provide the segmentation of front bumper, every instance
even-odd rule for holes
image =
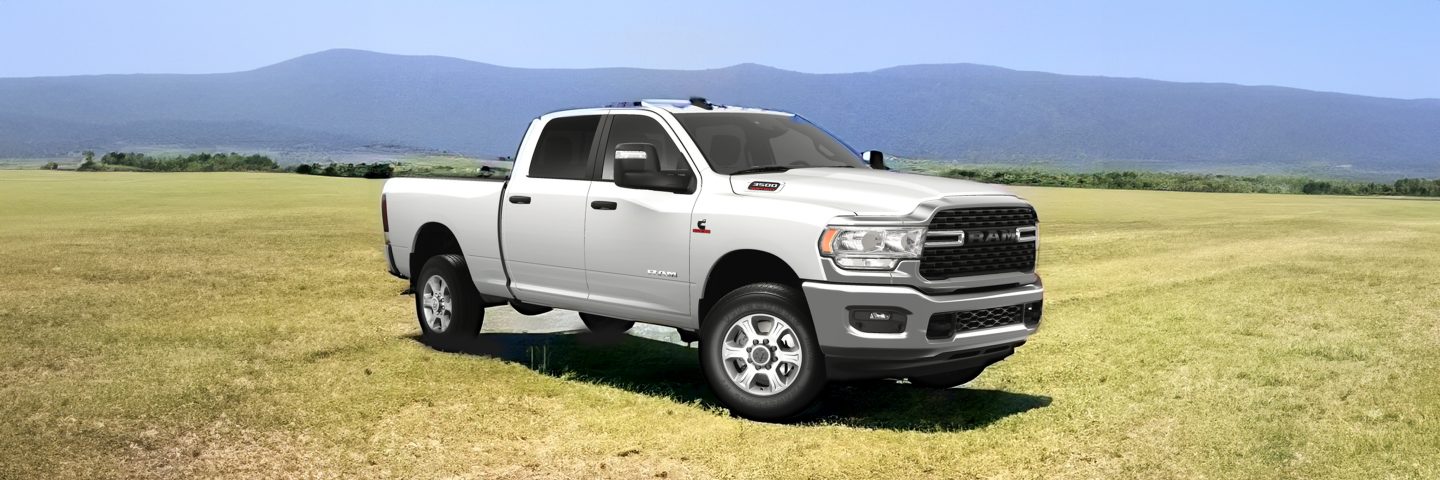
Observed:
[[[927,339],[928,321],[933,314],[987,309],[1038,302],[1043,299],[1043,286],[1038,282],[999,290],[945,295],[929,295],[908,286],[836,284],[811,281],[802,284],[821,349],[827,357],[827,372],[832,379],[845,379],[924,375],[988,365],[1008,356],[1039,328],[1039,322],[1023,323],[960,332],[946,339]],[[896,333],[868,333],[852,328],[850,320],[851,310],[856,307],[887,308],[908,312],[904,330]]]

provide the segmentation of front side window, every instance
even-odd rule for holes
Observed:
[[[866,166],[855,152],[843,143],[815,125],[796,115],[767,113],[709,112],[675,113],[677,119],[690,135],[713,170],[722,174],[731,174],[757,168],[770,167],[787,168],[848,167],[862,168]]]
[[[582,180],[589,178],[591,150],[601,118],[598,114],[587,116],[565,117],[553,119],[546,123],[535,148],[527,176],[535,178],[567,179]]]
[[[659,156],[659,166],[662,171],[676,173],[689,172],[689,166],[682,154],[665,129],[655,120],[649,117],[640,115],[618,114],[612,117],[605,149],[602,169],[600,178],[604,181],[613,181],[614,177],[613,165],[616,146],[623,143],[646,143],[654,146]]]

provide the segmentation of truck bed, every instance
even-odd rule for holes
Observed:
[[[389,229],[387,237],[397,269],[405,277],[413,276],[410,254],[414,249],[414,243],[421,228],[448,228],[458,240],[476,287],[481,293],[504,297],[510,297],[501,260],[498,231],[501,194],[505,184],[503,179],[393,178],[384,183],[383,193],[388,209]]]

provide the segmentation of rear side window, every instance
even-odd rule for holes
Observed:
[[[614,181],[614,152],[617,145],[624,143],[648,143],[655,147],[660,158],[659,164],[662,171],[673,172],[689,172],[689,166],[666,130],[655,120],[646,116],[618,114],[612,116],[605,148],[603,152],[603,164],[601,174],[601,181]]]
[[[589,178],[591,152],[594,139],[601,117],[597,115],[588,116],[566,117],[553,119],[546,123],[537,143],[529,168],[528,176],[536,178],[569,179],[583,180]]]

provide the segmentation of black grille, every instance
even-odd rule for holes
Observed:
[[[930,318],[927,330],[927,339],[948,339],[959,333],[976,330],[1024,323],[1026,311],[1031,311],[1038,319],[1039,311],[1038,304],[1022,304],[986,309],[955,312],[946,312],[933,314]]]
[[[926,247],[923,254],[920,269],[921,276],[931,280],[938,280],[958,276],[1033,270],[1035,262],[1035,241],[1013,244],[949,247]]]
[[[1036,257],[1036,241],[1025,242],[936,247],[928,245],[924,248],[919,269],[921,276],[929,280],[941,280],[953,277],[1011,272],[1022,272],[1033,271]],[[1036,225],[1039,220],[1031,207],[1006,207],[998,208],[954,209],[937,212],[929,225],[930,232],[1004,229]]]

